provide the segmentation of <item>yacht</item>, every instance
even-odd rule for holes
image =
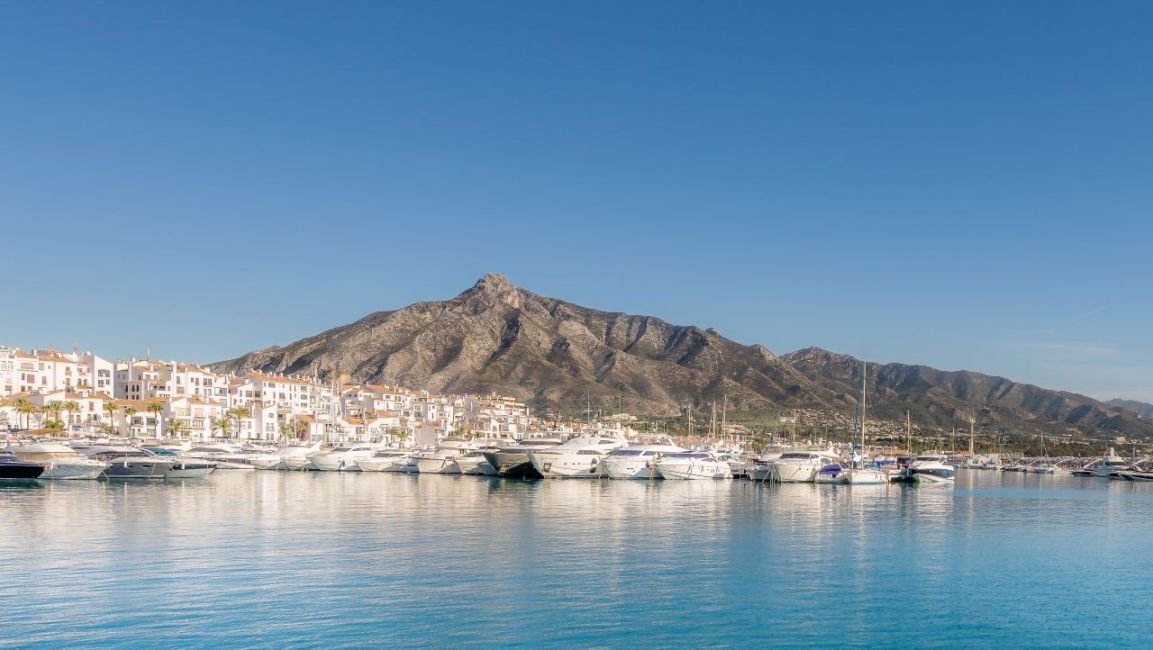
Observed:
[[[181,455],[185,458],[193,458],[214,461],[217,469],[226,470],[252,470],[256,469],[252,461],[254,454],[223,443],[196,445]]]
[[[362,443],[347,443],[325,452],[317,452],[309,456],[313,468],[320,471],[360,471],[358,464],[359,460],[373,457],[379,449],[377,445]]]
[[[1113,477],[1118,472],[1129,470],[1130,463],[1116,454],[1114,449],[1110,447],[1105,454],[1093,468],[1093,475],[1099,477]]]
[[[863,466],[853,468],[846,473],[845,482],[850,485],[873,485],[889,483],[889,475],[880,468],[876,467]]]
[[[482,451],[478,449],[456,458],[456,462],[462,474],[469,475],[481,475],[496,476],[496,471],[486,460]]]
[[[278,462],[274,467],[266,467],[268,461],[261,457],[253,458],[252,463],[258,469],[304,470],[312,468],[309,456],[320,451],[320,443],[312,444],[291,444],[281,447],[271,454],[277,456]]]
[[[529,457],[534,469],[546,478],[598,478],[607,475],[600,465],[602,460],[612,451],[625,447],[628,443],[625,438],[608,434],[588,434],[572,439],[562,444],[530,452]]]
[[[178,457],[172,459],[174,463],[170,469],[166,472],[164,478],[169,479],[203,478],[215,471],[219,467],[217,462],[201,458],[189,457]]]
[[[109,463],[103,474],[108,478],[123,479],[163,479],[168,471],[176,464],[176,458],[161,456],[149,451],[132,447],[116,446],[94,446],[87,449],[88,457]]]
[[[31,443],[7,446],[4,451],[23,461],[41,463],[45,464],[45,470],[38,478],[50,480],[90,480],[99,478],[107,467],[107,462],[81,456],[76,450],[66,445],[57,443]]]
[[[411,451],[397,448],[380,449],[371,457],[358,459],[356,463],[361,470],[367,472],[388,472],[415,473],[419,471],[417,466],[413,459]]]
[[[849,469],[839,461],[835,461],[820,468],[813,479],[813,483],[824,484],[839,484],[848,482],[848,477]]]
[[[770,480],[772,472],[772,466],[781,456],[783,452],[782,451],[764,453],[756,458],[748,472],[748,478],[755,481],[765,481]]]
[[[474,446],[468,441],[461,438],[451,438],[444,438],[436,449],[432,451],[417,452],[412,456],[418,468],[419,473],[434,474],[459,474],[463,471],[457,463],[457,458],[475,450]]]
[[[781,454],[779,458],[771,464],[771,471],[770,480],[778,482],[793,482],[810,483],[814,482],[819,471],[824,467],[833,463],[839,462],[839,458],[831,451],[788,451]]]
[[[947,463],[945,456],[935,455],[922,455],[913,458],[908,467],[912,480],[922,483],[931,484],[953,484],[955,480],[955,469]]]
[[[613,479],[646,479],[660,478],[655,469],[655,462],[665,454],[684,452],[688,450],[671,443],[665,444],[632,445],[611,451],[601,462],[601,466],[607,475]]]
[[[562,442],[559,438],[548,437],[546,438],[527,438],[522,440],[515,445],[482,452],[486,461],[497,471],[498,476],[510,478],[541,478],[533,466],[529,458],[530,452],[541,450],[545,448],[558,445]]]
[[[38,478],[46,469],[45,464],[41,463],[31,462],[22,460],[14,456],[5,454],[0,454],[0,480],[30,480]]]
[[[730,466],[727,462],[712,452],[706,451],[684,451],[664,454],[654,462],[654,467],[661,478],[672,480],[727,479],[732,477]]]

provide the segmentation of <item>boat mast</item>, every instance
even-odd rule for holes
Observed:
[[[727,430],[727,393],[723,399],[721,432],[722,436],[725,440],[725,444],[728,445]]]
[[[866,395],[867,369],[867,362],[863,362],[862,380],[861,389],[861,404],[860,423],[859,421],[860,430],[859,434],[861,451],[859,452],[862,468],[864,461],[865,431],[866,411],[867,402]]]
[[[974,454],[974,437],[975,417],[971,412],[970,417],[970,430],[969,453],[971,458]]]
[[[907,432],[908,442],[909,454],[912,455],[912,446],[911,423],[911,419],[910,412],[908,409],[906,413],[907,419]]]

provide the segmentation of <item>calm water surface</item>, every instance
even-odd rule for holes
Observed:
[[[1108,647],[1149,645],[1153,596],[1153,485],[1087,479],[962,471],[956,488],[772,486],[747,482],[505,481],[471,477],[221,471],[205,480],[164,483],[62,482],[0,488],[0,552],[7,569],[0,591],[0,647],[240,647],[403,646],[724,647],[762,645]]]

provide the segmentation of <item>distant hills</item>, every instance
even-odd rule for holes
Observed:
[[[1105,403],[1111,406],[1128,410],[1135,413],[1144,419],[1153,419],[1153,404],[1146,403],[1132,400],[1114,399]]]
[[[255,351],[233,360],[211,364],[215,369],[313,375],[329,380],[399,384],[448,393],[501,393],[516,396],[537,406],[573,413],[583,409],[586,399],[623,406],[629,412],[656,415],[676,415],[689,405],[699,408],[727,397],[729,408],[753,411],[797,407],[851,412],[856,404],[862,362],[850,357],[811,347],[778,357],[763,346],[739,344],[710,329],[670,324],[656,317],[599,311],[517,288],[501,275],[489,274],[458,296],[444,301],[417,303],[401,309],[373,313],[357,321],[286,345]],[[922,366],[898,364],[869,365],[869,411],[879,417],[900,418],[908,408],[920,423],[948,427],[974,413],[985,427],[1010,427],[1054,431],[1074,430],[1091,434],[1153,434],[1153,422],[1141,419],[1132,407],[966,371],[946,372]]]

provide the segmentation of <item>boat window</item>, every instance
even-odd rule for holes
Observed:
[[[780,457],[781,460],[796,459],[803,459],[807,460],[815,457],[815,455],[810,453],[790,452],[785,452]]]

